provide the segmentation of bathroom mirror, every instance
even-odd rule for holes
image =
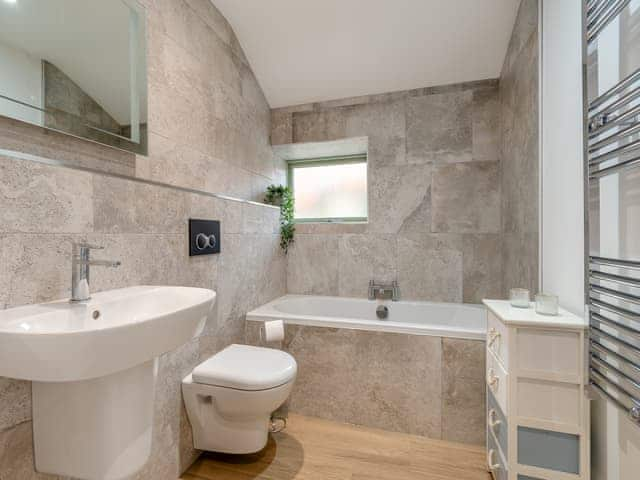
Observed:
[[[133,0],[0,0],[0,115],[111,146],[120,149],[145,155],[147,151],[147,117],[145,19],[144,8]]]

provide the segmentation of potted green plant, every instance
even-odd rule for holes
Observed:
[[[292,192],[289,187],[281,185],[271,185],[267,187],[266,195],[264,199],[265,203],[280,207],[280,228],[281,236],[280,245],[286,254],[290,246],[294,241],[295,226],[294,221],[294,200]]]

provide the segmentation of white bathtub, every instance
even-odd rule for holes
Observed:
[[[381,320],[376,317],[376,309],[378,302],[364,299],[322,296],[292,295],[285,295],[248,313],[246,317],[248,321],[260,321],[281,319],[287,324],[305,325],[310,326],[377,331],[469,339],[485,339],[486,331],[486,314],[482,305],[402,301],[397,302],[385,301],[384,303],[389,309],[388,319]]]

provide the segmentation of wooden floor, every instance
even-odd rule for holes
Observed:
[[[371,479],[390,480],[490,480],[490,475],[486,472],[484,448],[428,439],[421,437],[343,424],[291,414],[285,432],[272,435],[266,448],[258,454],[243,456],[205,454],[183,475],[182,480],[240,480],[257,479],[280,480],[367,480]]]

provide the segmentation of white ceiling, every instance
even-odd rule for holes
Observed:
[[[520,0],[212,0],[233,27],[272,108],[304,103],[498,77],[501,69]]]

